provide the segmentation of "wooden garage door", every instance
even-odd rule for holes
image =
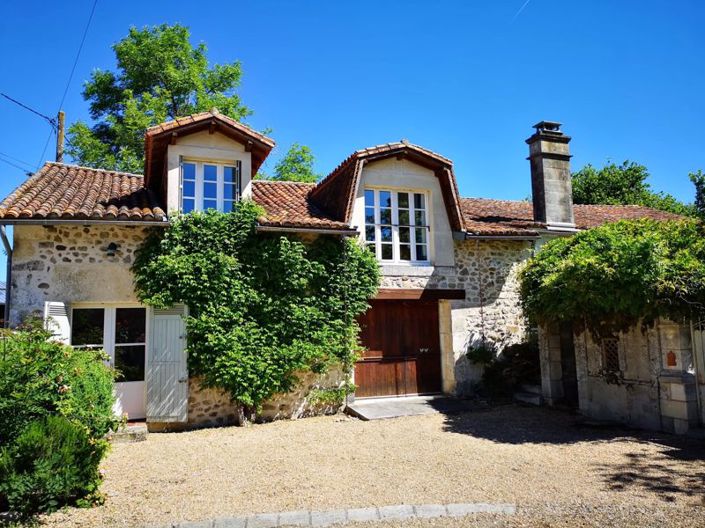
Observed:
[[[363,359],[356,364],[355,373],[356,397],[385,396],[413,394],[429,394],[441,392],[440,346],[437,301],[423,301],[377,300],[371,302],[371,307],[360,319],[362,345],[367,349],[363,355]]]

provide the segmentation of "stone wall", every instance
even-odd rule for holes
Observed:
[[[614,375],[605,375],[604,354],[601,344],[588,332],[574,333],[573,339],[575,355],[579,408],[581,413],[596,419],[619,422],[640,428],[682,433],[698,425],[699,419],[690,325],[660,319],[654,325],[643,328],[639,325],[617,335],[620,371]],[[557,325],[541,327],[540,347],[543,397],[550,404],[560,404],[563,396],[563,366],[561,358],[561,341]]]
[[[31,313],[43,314],[45,301],[57,301],[69,303],[84,302],[137,302],[134,290],[131,268],[135,251],[144,239],[148,228],[135,226],[101,225],[95,223],[89,226],[78,225],[38,226],[15,226],[12,270],[11,307],[10,322],[15,325]],[[117,247],[113,253],[108,250],[110,243]]]
[[[455,363],[456,392],[460,395],[472,393],[482,374],[482,368],[469,362],[466,357],[468,350],[483,343],[494,348],[499,352],[509,345],[520,343],[526,338],[526,325],[521,306],[518,273],[521,266],[532,254],[532,242],[526,241],[463,240],[455,242],[455,277],[447,279],[445,287],[465,289],[466,299],[451,301],[453,348]]]
[[[320,375],[310,372],[300,374],[298,386],[290,393],[277,395],[263,405],[261,413],[256,417],[261,421],[271,421],[281,419],[296,419],[308,416],[327,414],[333,414],[341,410],[343,401],[333,402],[320,397],[321,392],[332,389],[336,391],[344,385],[346,379],[340,368],[331,368],[328,372]],[[189,378],[188,420],[186,424],[150,424],[150,430],[156,431],[237,424],[238,410],[224,390],[201,387],[199,378]]]

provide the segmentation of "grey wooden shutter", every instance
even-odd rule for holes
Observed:
[[[66,344],[70,344],[71,338],[71,333],[70,320],[68,306],[62,302],[53,302],[47,301],[44,305],[44,324],[45,328],[52,333],[54,339]]]

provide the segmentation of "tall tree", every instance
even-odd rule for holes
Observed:
[[[315,182],[319,179],[319,175],[314,172],[313,167],[315,159],[309,147],[294,143],[280,161],[275,165],[274,174],[270,179],[282,181]]]
[[[645,166],[629,161],[625,161],[620,165],[611,162],[598,169],[589,164],[572,174],[573,196],[574,203],[580,204],[637,205],[642,205],[679,214],[693,215],[693,206],[681,202],[671,195],[666,193],[653,191],[647,180],[650,174]]]
[[[689,177],[695,188],[695,198],[693,206],[695,210],[695,214],[703,220],[705,220],[705,174],[701,169],[696,172],[690,173]]]
[[[234,91],[241,83],[242,69],[238,61],[227,64],[208,65],[206,45],[202,43],[195,47],[190,43],[190,30],[183,25],[162,25],[140,29],[131,28],[128,35],[113,46],[117,64],[116,71],[95,70],[84,86],[83,98],[90,103],[90,114],[95,123],[91,126],[79,120],[69,128],[67,152],[76,162],[82,165],[134,172],[143,171],[143,142],[145,128],[167,120],[217,107],[222,113],[240,121],[251,113]]]

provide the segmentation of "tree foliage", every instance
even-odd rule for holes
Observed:
[[[131,28],[128,35],[113,46],[117,64],[116,71],[95,70],[84,87],[83,96],[90,104],[90,116],[96,123],[91,127],[81,120],[69,127],[67,153],[80,165],[140,173],[143,168],[143,148],[144,132],[148,127],[177,117],[217,108],[222,113],[240,121],[251,113],[235,92],[241,81],[242,70],[239,62],[210,65],[207,58],[207,47],[203,44],[192,46],[188,27],[163,24],[155,27]]]
[[[705,220],[705,174],[701,169],[696,172],[690,173],[689,177],[695,188],[695,198],[693,206],[696,214],[700,219]]]
[[[321,372],[336,362],[349,370],[356,357],[358,328],[355,317],[366,309],[377,288],[379,273],[374,256],[352,240],[322,236],[308,245],[293,237],[255,233],[256,221],[263,211],[252,202],[240,202],[232,213],[193,213],[178,217],[163,235],[154,233],[139,250],[134,267],[136,288],[141,302],[163,308],[178,303],[187,303],[191,313],[187,320],[189,370],[194,375],[201,376],[205,387],[219,387],[229,391],[233,400],[249,410],[256,409],[274,394],[289,392],[297,381],[296,373],[302,371]]]
[[[705,307],[705,239],[702,224],[695,220],[686,220],[675,222],[659,222],[648,220],[616,222],[585,231],[568,238],[559,238],[546,243],[521,272],[521,291],[523,308],[530,319],[538,323],[568,321],[584,325],[597,336],[607,336],[643,321],[649,322],[660,316],[679,318],[702,313]]]
[[[650,174],[645,166],[629,161],[625,161],[620,165],[611,162],[598,169],[589,164],[572,175],[573,201],[577,204],[639,205],[646,206],[683,215],[693,215],[693,209],[692,205],[684,204],[671,195],[666,193],[653,191],[647,180]]]
[[[315,159],[309,147],[294,142],[283,158],[275,165],[274,171],[274,175],[269,179],[281,181],[290,181],[314,183],[319,179],[319,175],[314,172],[313,167]]]

